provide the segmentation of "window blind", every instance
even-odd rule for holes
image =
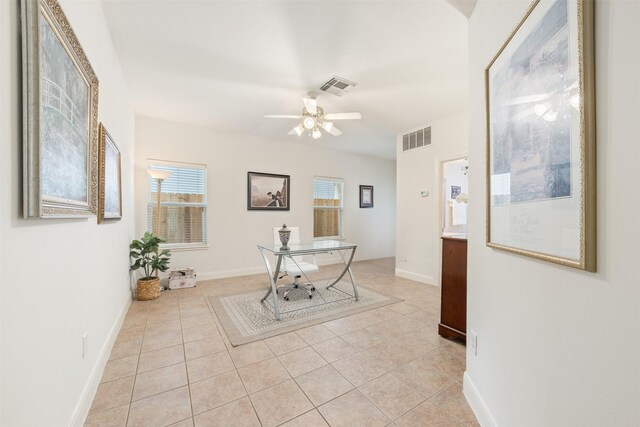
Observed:
[[[157,230],[157,209],[158,185],[157,181],[149,175],[149,186],[147,215],[148,229],[165,240],[167,244],[186,246],[202,244],[206,244],[206,210],[207,206],[206,195],[206,166],[200,165],[159,161],[149,161],[149,168],[172,172],[167,178],[161,182],[160,189],[160,226]]]
[[[343,224],[342,220],[343,210],[343,180],[338,178],[331,178],[315,177],[313,183],[314,187],[313,192],[314,202],[314,237],[342,237],[343,233]]]

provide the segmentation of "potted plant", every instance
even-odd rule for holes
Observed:
[[[138,300],[151,300],[159,297],[160,293],[160,279],[157,273],[166,271],[169,267],[169,262],[171,254],[169,250],[159,250],[159,244],[165,241],[149,232],[145,233],[141,240],[133,240],[130,246],[130,258],[134,261],[130,268],[131,272],[142,268],[141,277],[137,282],[137,296]]]

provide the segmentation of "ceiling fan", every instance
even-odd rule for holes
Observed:
[[[333,113],[325,114],[324,110],[318,106],[315,98],[311,96],[303,98],[304,107],[301,115],[265,115],[264,118],[274,118],[301,119],[301,122],[287,133],[290,135],[302,135],[306,130],[313,139],[319,139],[323,133],[319,130],[322,129],[334,136],[339,136],[343,132],[333,126],[332,120],[338,120],[361,119],[361,114],[357,112],[345,113]]]

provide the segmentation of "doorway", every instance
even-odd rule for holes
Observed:
[[[467,237],[467,213],[468,191],[468,160],[466,157],[452,160],[443,161],[441,167],[441,189],[442,193],[441,206],[441,231],[443,236],[456,237]]]

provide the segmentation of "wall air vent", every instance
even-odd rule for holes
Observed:
[[[328,81],[322,85],[321,90],[335,95],[337,96],[341,96],[352,87],[357,86],[357,83],[348,80],[338,76],[334,76]]]
[[[402,146],[402,152],[407,151],[425,146],[431,145],[431,126],[426,128],[422,129],[403,135]]]

